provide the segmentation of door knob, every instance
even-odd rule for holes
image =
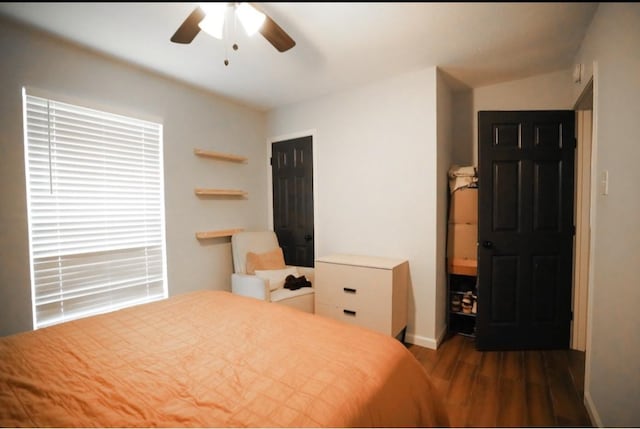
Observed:
[[[493,247],[493,243],[490,241],[486,241],[486,240],[482,242],[482,246],[487,249],[491,249]]]
[[[311,241],[313,237],[311,236],[313,235],[307,234],[304,237],[305,241]]]

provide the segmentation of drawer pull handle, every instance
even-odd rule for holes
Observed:
[[[357,290],[356,289],[344,287],[343,290],[345,293],[356,294]]]
[[[346,315],[354,317],[356,316],[356,311],[355,311],[344,309],[343,312]]]

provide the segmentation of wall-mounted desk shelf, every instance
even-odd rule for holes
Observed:
[[[231,154],[227,154],[218,152],[199,149],[194,149],[194,153],[198,156],[209,158],[239,163],[245,163],[248,159],[245,157],[240,156]]]
[[[217,196],[240,197],[245,197],[249,194],[245,191],[239,190],[219,189],[199,188],[195,188],[195,194],[199,196]]]
[[[210,239],[224,237],[229,237],[236,233],[245,230],[241,228],[236,229],[220,230],[213,231],[196,232],[196,239],[201,240]]]

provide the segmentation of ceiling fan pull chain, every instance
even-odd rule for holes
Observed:
[[[233,14],[233,39],[237,41],[237,29],[236,31],[237,26],[237,22],[238,18],[236,13],[237,3],[233,6],[234,13]],[[234,51],[238,51],[238,45],[237,43],[233,43],[232,47]]]
[[[225,51],[225,56],[224,65],[227,66],[229,65],[228,45],[227,42],[229,38],[228,35],[229,30],[227,25],[225,25],[224,28],[223,39],[223,43]]]

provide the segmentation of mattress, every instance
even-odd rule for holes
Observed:
[[[21,427],[337,427],[447,426],[447,416],[424,368],[399,341],[375,332],[279,305],[217,291],[198,291],[155,302],[16,335],[0,338],[0,426]]]

